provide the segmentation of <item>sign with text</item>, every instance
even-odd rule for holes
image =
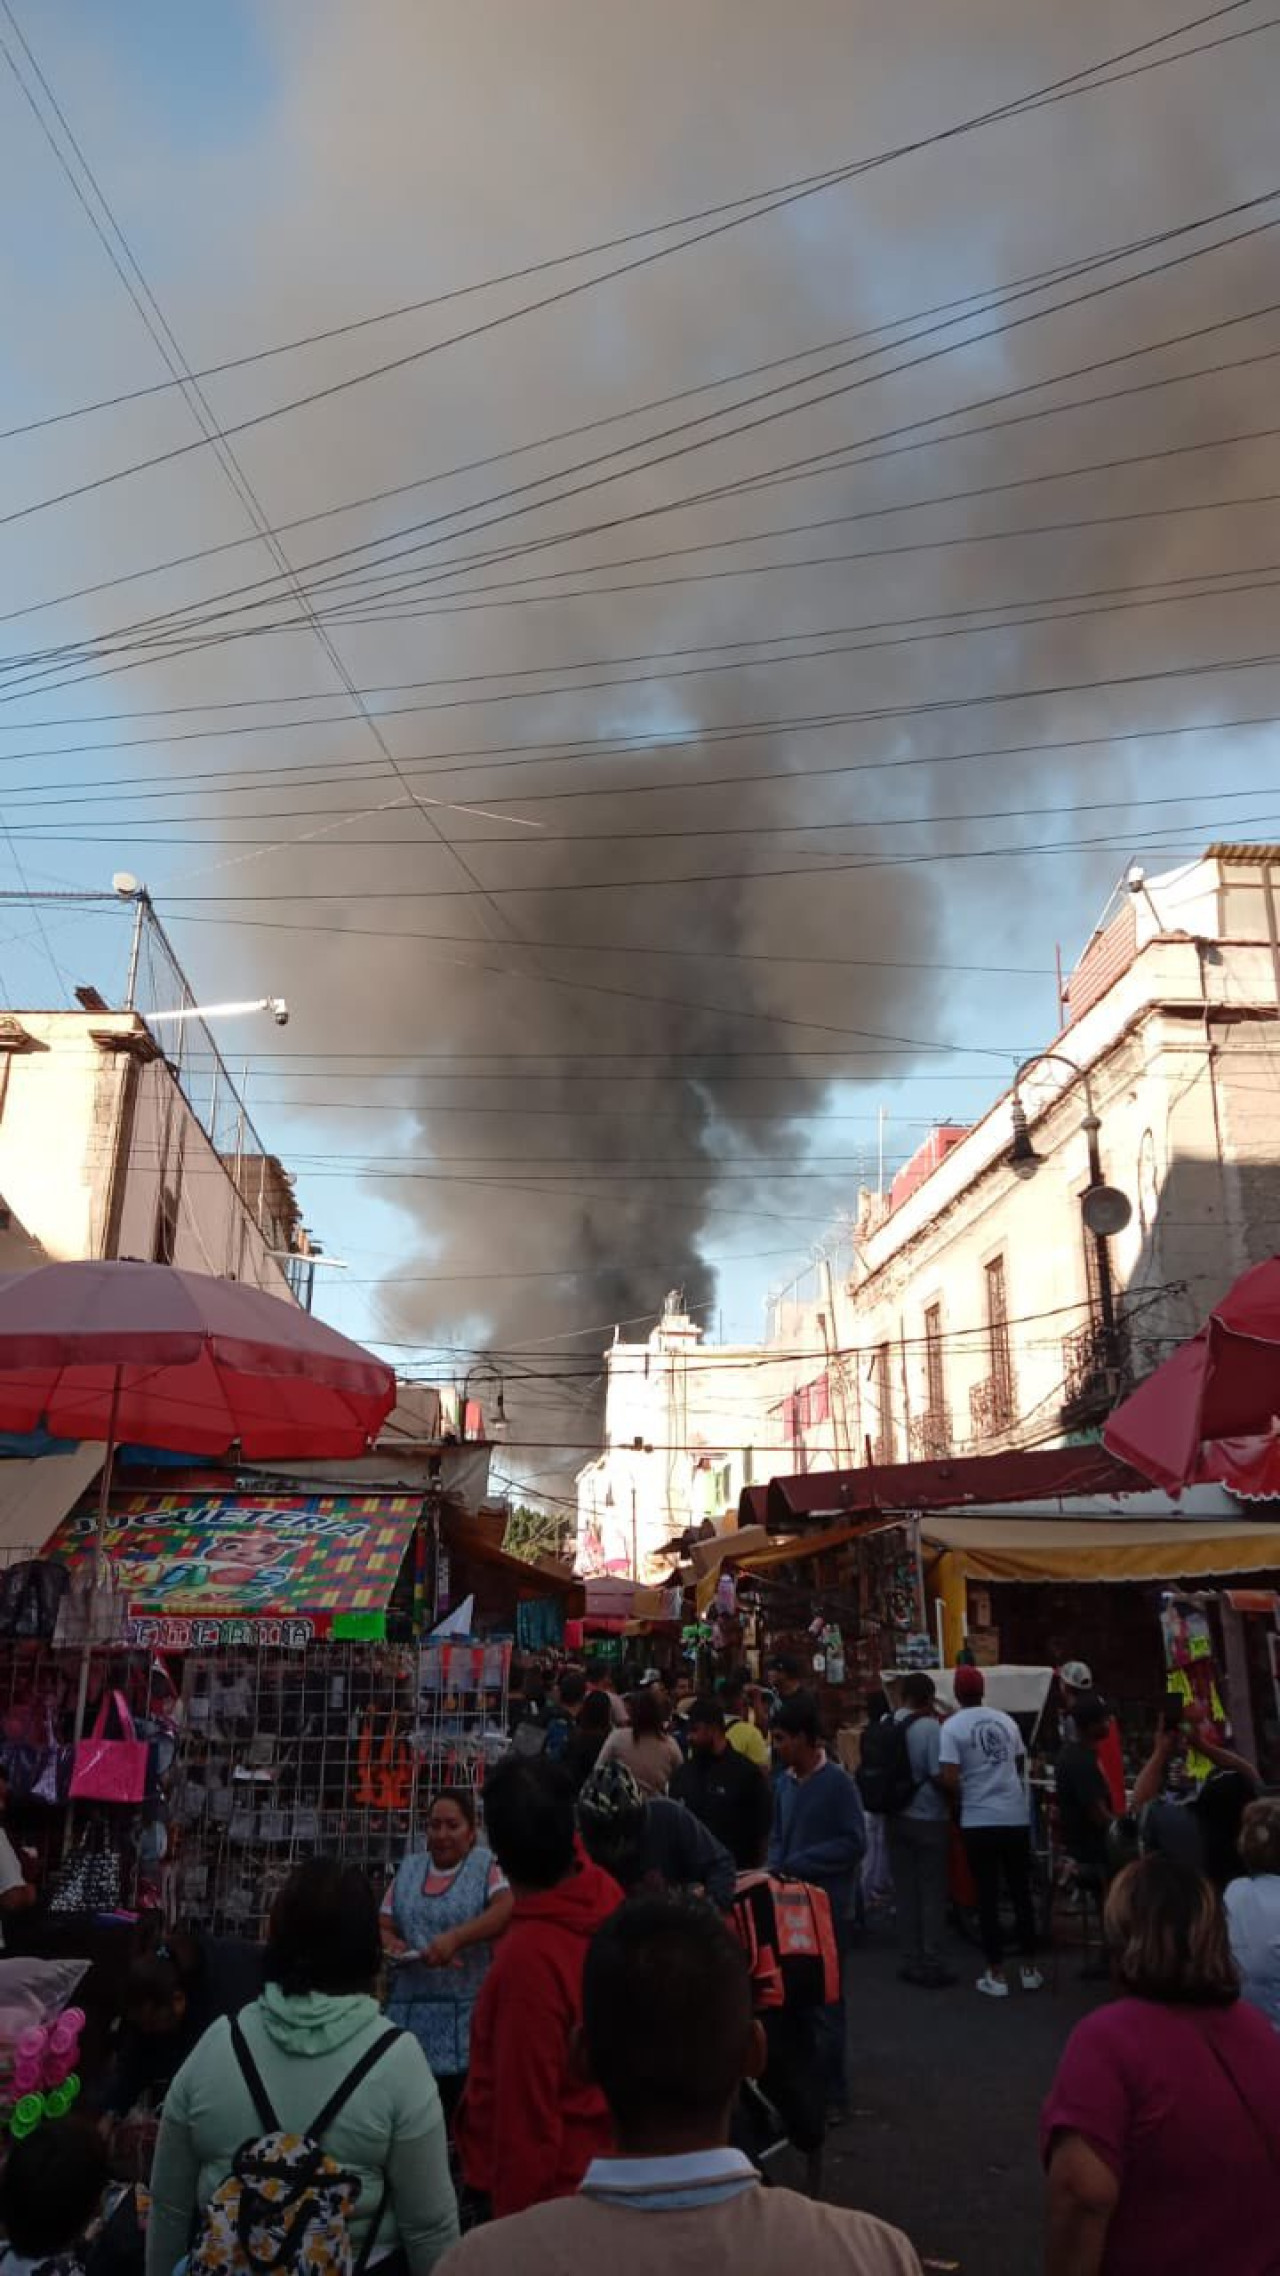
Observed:
[[[301,1643],[328,1632],[339,1615],[384,1612],[422,1508],[417,1495],[251,1495],[201,1493],[124,1495],[111,1504],[104,1540],[135,1626],[174,1631],[164,1636],[139,1635],[138,1640],[174,1650],[237,1642]],[[96,1512],[82,1507],[65,1520],[46,1552],[74,1569],[92,1552],[99,1531]],[[177,1632],[191,1629],[189,1641],[179,1642]]]

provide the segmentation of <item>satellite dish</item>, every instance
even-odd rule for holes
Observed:
[[[1104,1184],[1093,1188],[1085,1194],[1082,1204],[1082,1213],[1087,1229],[1097,1236],[1110,1236],[1122,1232],[1131,1220],[1132,1206],[1127,1196],[1118,1189]]]
[[[122,899],[130,899],[136,896],[139,891],[139,880],[129,871],[119,871],[113,874],[112,887],[115,893]]]

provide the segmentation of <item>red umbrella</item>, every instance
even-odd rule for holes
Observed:
[[[1218,1482],[1247,1497],[1280,1496],[1280,1257],[1273,1257],[1240,1277],[1194,1338],[1180,1346],[1112,1415],[1102,1431],[1106,1449],[1172,1492],[1196,1482]]]
[[[244,1284],[149,1263],[111,1262],[48,1263],[0,1277],[0,1429],[22,1433],[42,1425],[58,1437],[147,1445],[202,1456],[221,1456],[237,1445],[246,1459],[335,1458],[361,1454],[390,1412],[396,1397],[393,1369],[291,1303]]]

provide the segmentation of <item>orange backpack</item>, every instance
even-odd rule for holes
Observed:
[[[753,2001],[757,2011],[825,2006],[840,1997],[840,1962],[830,1899],[825,1890],[804,1882],[782,1879],[762,1871],[740,1875],[728,1922],[745,1950],[752,1979]]]

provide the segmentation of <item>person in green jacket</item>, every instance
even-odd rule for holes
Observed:
[[[377,1904],[365,1875],[333,1860],[314,1858],[294,1872],[272,1912],[262,1996],[242,2010],[237,2022],[282,2129],[304,2133],[387,2027],[374,1992],[382,1969]],[[443,2111],[434,2078],[417,2039],[405,2032],[375,2065],[325,2134],[324,2148],[361,2181],[361,2195],[350,2222],[353,2258],[361,2253],[371,2219],[379,2224],[368,2262],[384,2276],[427,2276],[458,2233],[457,2207],[449,2172]],[[230,2172],[238,2149],[264,2132],[232,2042],[230,2020],[214,2022],[177,2074],[165,2102],[152,2173],[145,2276],[170,2276],[190,2247],[195,2223]]]

